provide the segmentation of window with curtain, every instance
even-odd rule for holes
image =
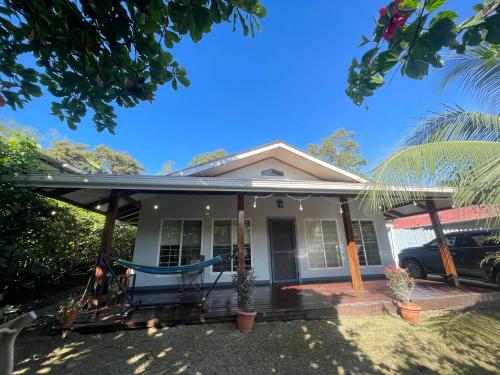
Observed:
[[[382,263],[375,228],[373,221],[352,221],[354,236],[358,251],[359,262],[361,266],[381,265]]]
[[[342,262],[340,252],[340,245],[336,222],[332,220],[305,220],[306,238],[306,243],[310,268],[321,268],[338,267],[342,266]]]
[[[193,261],[199,261],[201,257],[202,220],[163,220],[159,257],[159,267],[169,267],[189,264]]]
[[[237,250],[237,220],[214,220],[213,225],[213,256],[215,256],[229,253]],[[246,267],[251,267],[251,224],[250,220],[245,220],[244,227],[244,247],[245,263]],[[237,260],[237,253],[232,262],[229,258],[222,263],[213,266],[213,272],[219,272],[222,270],[229,272],[237,271],[238,258]]]

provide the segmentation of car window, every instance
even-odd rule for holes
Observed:
[[[484,241],[486,237],[485,235],[481,234],[472,235],[468,234],[464,234],[464,236],[463,234],[458,242],[457,240],[457,247],[465,247],[469,248],[474,247],[480,247]]]

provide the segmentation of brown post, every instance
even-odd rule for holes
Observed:
[[[93,295],[91,302],[91,307],[97,307],[100,305],[105,286],[104,283],[104,276],[106,272],[103,256],[110,254],[112,249],[112,243],[116,217],[118,208],[119,194],[116,190],[112,190],[110,196],[104,225],[101,240],[100,250],[96,267],[95,269],[94,278],[95,285]]]
[[[237,200],[238,211],[237,222],[237,236],[238,258],[238,270],[242,271],[245,270],[244,246],[244,193],[238,193]]]
[[[445,273],[447,278],[451,278],[455,286],[459,286],[460,284],[457,276],[457,272],[453,260],[446,242],[442,226],[440,222],[436,206],[433,199],[427,201],[426,205],[431,219],[432,225],[438,244],[440,252],[441,257],[444,265]]]
[[[363,285],[361,276],[360,267],[358,256],[357,247],[355,242],[351,218],[350,210],[347,198],[341,197],[340,199],[342,211],[342,214],[345,232],[347,244],[347,251],[352,281],[353,288],[360,291],[363,290]]]

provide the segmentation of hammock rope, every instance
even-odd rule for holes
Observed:
[[[167,267],[159,267],[143,265],[120,259],[116,261],[117,264],[125,267],[130,268],[136,271],[145,273],[150,274],[163,275],[182,274],[188,272],[201,270],[220,263],[229,256],[225,256],[217,256],[213,258],[197,263],[179,266]]]

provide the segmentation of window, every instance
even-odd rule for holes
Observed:
[[[213,225],[213,256],[231,253],[237,249],[237,224],[236,220],[214,220]],[[245,220],[244,227],[244,247],[245,263],[246,267],[251,267],[251,224],[250,220]],[[213,266],[213,272],[219,272],[222,270],[229,272],[236,271],[238,262],[237,253],[232,263],[229,258],[222,263]]]
[[[274,176],[283,177],[284,175],[284,173],[285,172],[274,169],[265,169],[267,170],[262,170],[261,173],[262,176]]]
[[[382,265],[374,224],[372,221],[352,221],[354,237],[358,250],[358,256],[360,265],[365,266],[378,265]]]
[[[338,267],[342,266],[339,238],[335,221],[331,220],[305,220],[306,238],[306,242],[308,255],[309,265],[310,268],[319,268]]]
[[[189,264],[193,258],[200,258],[201,250],[202,224],[202,220],[164,220],[162,226],[161,240],[160,244],[159,263],[159,267],[169,267]]]

